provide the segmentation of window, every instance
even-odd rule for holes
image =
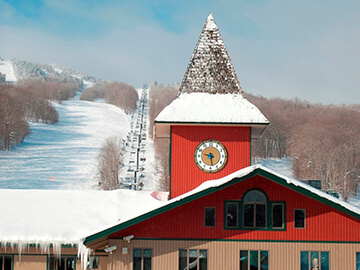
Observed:
[[[329,270],[329,252],[309,251],[301,251],[301,270]]]
[[[272,206],[272,227],[275,228],[283,228],[284,226],[284,205],[281,203],[273,203]]]
[[[305,228],[305,209],[295,209],[294,216],[294,224],[295,228]]]
[[[12,262],[13,260],[11,255],[0,255],[0,270],[12,270]]]
[[[216,215],[216,211],[215,207],[205,207],[205,227],[215,227],[216,219],[215,220]]]
[[[252,189],[244,194],[243,199],[238,201],[225,201],[224,224],[225,229],[254,230],[260,229],[265,230],[286,230],[286,202],[280,201],[269,201],[265,193],[260,190]]]
[[[150,270],[152,266],[151,262],[152,258],[152,250],[150,249],[134,249],[133,252],[133,270]]]
[[[268,251],[248,250],[241,250],[240,253],[240,270],[263,270],[268,269]]]
[[[74,270],[75,268],[75,256],[62,256],[59,258],[58,258],[54,256],[50,256],[49,265],[49,270]]]
[[[229,228],[234,228],[238,227],[238,203],[236,202],[227,202],[226,205],[226,227]]]
[[[90,256],[88,264],[87,269],[98,269],[99,259],[99,257],[97,256]]]
[[[356,255],[356,270],[360,270],[360,252],[357,252]]]
[[[257,190],[252,190],[247,193],[244,198],[243,221],[244,227],[257,228],[262,228],[266,227],[266,200],[267,202],[265,195],[261,192]]]
[[[191,249],[188,250],[184,249],[180,249],[179,252],[179,270],[191,270],[189,269],[196,270],[207,270],[207,250],[203,250]]]

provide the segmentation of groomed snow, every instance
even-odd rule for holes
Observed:
[[[89,189],[98,183],[95,178],[97,162],[96,158],[100,147],[108,137],[125,138],[130,126],[131,116],[126,114],[119,107],[104,103],[83,101],[79,100],[80,92],[75,98],[58,104],[54,104],[59,116],[59,123],[52,125],[37,123],[30,123],[31,134],[27,136],[22,144],[10,151],[2,152],[0,156],[0,188],[15,189]],[[90,82],[85,82],[87,87]]]
[[[240,95],[226,94],[191,93],[183,93],[170,104],[161,111],[155,120],[157,122],[182,123],[230,123],[234,124],[238,123],[261,124],[268,124],[269,122],[256,106],[252,104],[246,99]]]

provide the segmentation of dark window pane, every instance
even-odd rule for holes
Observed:
[[[305,251],[307,252],[302,251],[301,254],[301,270],[309,270],[309,252]]]
[[[327,270],[331,269],[329,267],[329,252],[321,252],[321,270]]]
[[[244,207],[244,227],[254,227],[254,204],[245,204]]]
[[[260,269],[258,267],[258,251],[250,251],[250,270],[256,270]]]
[[[187,269],[187,250],[179,250],[179,270],[183,270]]]
[[[61,270],[65,270],[65,258],[64,257],[60,257],[62,258],[58,259],[58,268],[56,269]]]
[[[216,226],[215,225],[215,208],[213,207],[209,207],[205,208],[205,226],[212,227]]]
[[[74,265],[75,261],[74,257],[67,257],[66,262],[66,270],[74,270]]]
[[[12,257],[10,256],[4,256],[4,270],[12,270]]]
[[[144,270],[151,270],[151,257],[144,257]]]
[[[268,251],[260,251],[260,270],[267,270],[268,268]]]
[[[55,257],[51,256],[50,255],[49,266],[49,270],[55,270],[56,268],[56,262]]]
[[[311,269],[314,270],[319,270],[319,263],[320,265],[319,258],[319,252],[313,252],[315,251],[311,252]]]
[[[199,253],[199,270],[207,270],[207,250],[200,250]]]
[[[282,228],[283,226],[283,205],[281,204],[276,204],[272,206],[272,227],[275,228]]]
[[[237,227],[238,223],[237,225],[238,215],[237,217],[238,211],[238,204],[236,203],[227,203],[226,206],[226,226],[229,227]]]
[[[3,262],[3,256],[0,256],[0,270],[2,270]]]
[[[240,253],[240,270],[248,270],[248,259],[249,261],[248,255],[248,251],[246,250],[241,250]]]
[[[133,252],[133,270],[141,270],[142,252],[142,250],[140,249],[134,249]]]
[[[89,261],[88,267],[86,268],[91,269],[98,269],[98,267],[99,257],[95,256],[90,256]]]
[[[261,228],[266,227],[266,205],[262,204],[257,204],[256,207],[256,226],[257,228]]]
[[[305,228],[305,210],[303,209],[295,209],[295,228]]]
[[[245,195],[244,200],[246,202],[266,202],[266,198],[264,194],[261,192],[256,190],[252,190]]]
[[[356,253],[356,270],[360,270],[360,252],[358,253]]]
[[[197,250],[191,250],[193,249],[189,250],[189,269],[197,269]]]

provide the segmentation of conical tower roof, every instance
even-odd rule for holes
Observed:
[[[192,55],[180,87],[180,91],[179,94],[184,93],[203,92],[207,93],[234,94],[243,94],[242,90],[224,43],[220,35],[219,30],[211,13],[210,13],[205,23],[198,41]]]
[[[155,120],[155,137],[170,137],[170,127],[176,125],[196,125],[247,126],[251,127],[251,138],[258,138],[269,122],[256,106],[252,104],[245,98],[228,55],[226,49],[212,15],[210,14],[206,21],[199,39],[192,55],[181,85],[178,97],[171,103],[161,111]]]

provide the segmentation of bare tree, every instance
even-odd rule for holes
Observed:
[[[178,85],[165,85],[155,83],[150,86],[149,96],[150,94],[150,123],[154,123],[154,120],[159,113],[169,104],[175,99],[178,93]],[[157,162],[156,164],[157,170],[162,176],[161,178],[160,185],[161,189],[167,191],[169,190],[169,182],[170,178],[169,165],[169,147],[170,143],[169,139],[165,138],[154,138],[154,145],[156,153],[155,154]],[[152,129],[149,129],[150,135],[152,137]]]
[[[120,141],[116,137],[108,138],[101,148],[98,155],[98,174],[100,187],[105,190],[112,190],[117,188],[119,181],[119,170],[121,166],[122,162],[122,153],[123,149]]]

